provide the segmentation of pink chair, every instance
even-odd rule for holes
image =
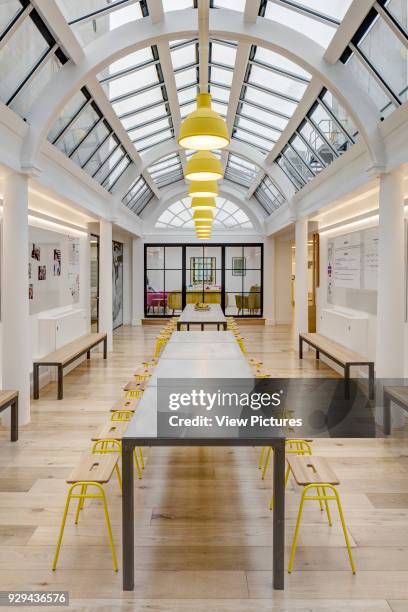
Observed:
[[[146,301],[147,308],[147,312],[150,312],[151,307],[154,313],[154,307],[163,307],[163,312],[164,314],[167,307],[167,292],[158,291],[156,292],[147,292]]]

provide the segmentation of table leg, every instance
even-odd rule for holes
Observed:
[[[300,335],[299,337],[299,359],[302,359],[303,357],[303,339]]]
[[[58,370],[58,400],[62,400],[63,398],[63,367],[64,366],[61,365],[57,366]]]
[[[11,405],[11,441],[15,443],[18,439],[18,396],[13,402]]]
[[[33,398],[35,399],[39,399],[39,365],[34,363],[33,368]]]
[[[344,367],[345,388],[345,399],[350,399],[350,365],[346,364]]]
[[[369,398],[370,400],[374,399],[375,392],[374,387],[374,380],[375,376],[374,369],[374,364],[369,364],[368,368],[369,370]]]
[[[273,509],[273,588],[276,590],[284,590],[285,539],[285,441],[281,440],[274,446],[273,485],[274,504]]]
[[[133,445],[122,441],[122,538],[122,544],[123,556],[122,560],[123,570],[123,591],[132,591],[134,588],[134,482]]]
[[[390,435],[391,433],[391,402],[390,398],[386,395],[384,393],[383,404],[383,424],[384,434],[386,435]]]
[[[89,360],[91,357],[91,350],[88,350],[87,353],[87,359]]]
[[[107,359],[107,337],[106,335],[103,341],[104,359]]]
[[[181,327],[181,325],[178,321],[177,323],[177,331],[180,331]]]
[[[317,361],[318,360],[320,359],[320,353],[319,349],[316,349],[316,353],[315,357]]]

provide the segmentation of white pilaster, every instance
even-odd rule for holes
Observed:
[[[266,325],[275,325],[276,321],[276,310],[275,306],[276,288],[276,274],[275,239],[272,235],[265,238],[264,247],[264,273],[263,284],[264,290],[263,311]]]
[[[308,222],[306,218],[296,220],[295,229],[295,286],[294,290],[295,306],[295,319],[294,324],[295,334],[294,341],[296,349],[298,346],[299,333],[308,331]]]
[[[379,259],[378,282],[377,330],[376,337],[376,377],[391,377],[398,378],[404,376],[404,278],[405,274],[404,239],[404,220],[403,177],[402,172],[396,171],[385,174],[380,177],[379,208]]]
[[[86,334],[90,331],[91,298],[91,287],[90,264],[90,236],[88,232],[87,234],[80,237],[80,304],[85,313],[85,324]]]
[[[108,350],[112,352],[113,344],[113,318],[112,309],[113,305],[112,284],[112,222],[102,219],[100,221],[100,245],[99,290],[99,331],[103,332],[107,332],[108,338]]]
[[[15,389],[19,391],[19,424],[27,424],[30,420],[30,374],[32,359],[31,351],[28,288],[28,183],[29,179],[27,175],[11,172],[5,176],[4,185],[3,233],[2,256],[1,303],[2,327],[2,389]]]
[[[132,241],[132,326],[140,325],[144,315],[144,246],[142,238],[134,238]]]

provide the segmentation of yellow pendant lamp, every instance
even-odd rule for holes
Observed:
[[[211,210],[195,210],[193,213],[193,218],[195,222],[198,221],[213,221],[213,214]]]
[[[228,133],[227,125],[224,119],[211,108],[211,95],[208,93],[201,93],[197,95],[197,106],[196,110],[186,117],[181,126],[178,141],[179,145],[184,148],[199,151],[207,151],[224,148],[229,145],[230,141]]]
[[[189,186],[189,193],[190,197],[197,198],[197,197],[204,198],[209,198],[218,196],[218,187],[216,181],[193,181]]]
[[[201,229],[207,229],[212,228],[212,220],[196,220],[195,223],[196,230]]]
[[[196,210],[214,210],[216,207],[216,202],[215,198],[211,198],[209,197],[205,198],[201,198],[193,197],[192,200],[191,205],[191,209],[195,211]]]
[[[216,181],[222,179],[223,173],[222,165],[220,159],[212,153],[208,151],[200,151],[191,157],[187,163],[185,171],[185,176],[188,180],[195,181]]]

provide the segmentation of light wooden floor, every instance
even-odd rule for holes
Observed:
[[[121,387],[144,356],[150,354],[157,328],[149,326],[140,328],[121,328],[115,332],[115,351],[105,363],[99,353],[65,377],[65,399],[57,402],[55,383],[42,390],[40,401],[32,401],[32,423],[22,429],[19,443],[10,444],[7,431],[0,430],[0,589],[64,589],[70,592],[72,610],[101,611],[244,612],[408,612],[408,449],[405,440],[324,440],[314,443],[314,452],[328,457],[342,481],[340,489],[358,570],[356,577],[350,571],[337,517],[330,530],[318,508],[311,506],[305,510],[293,575],[286,577],[286,592],[273,592],[271,585],[271,513],[266,509],[272,483],[261,481],[256,465],[259,453],[253,449],[154,449],[150,453],[143,481],[136,482],[136,584],[134,594],[121,592],[121,573],[113,573],[101,509],[95,501],[85,509],[80,524],[74,527],[72,513],[67,526],[58,569],[54,574],[50,568],[66,493],[65,477],[88,446],[92,432],[107,419],[110,406],[121,395]],[[288,327],[247,327],[242,328],[250,350],[263,360],[272,376],[335,375],[323,364],[316,373],[314,358],[307,356],[301,365],[294,352]],[[114,479],[107,488],[115,540],[120,555],[121,499]],[[291,544],[299,496],[290,483],[287,494],[287,546]]]

